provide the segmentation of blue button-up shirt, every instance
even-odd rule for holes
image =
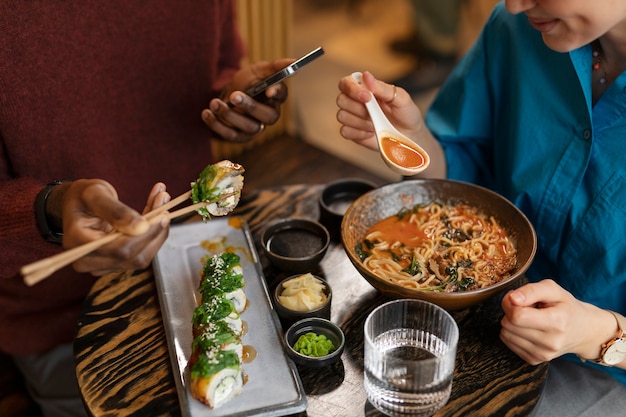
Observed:
[[[614,81],[594,106],[591,97],[592,50],[589,45],[567,53],[554,52],[545,45],[540,34],[530,26],[525,15],[510,15],[500,3],[495,9],[474,47],[461,62],[444,85],[427,114],[426,123],[443,146],[446,154],[449,178],[484,185],[507,197],[525,213],[536,229],[539,246],[537,256],[528,274],[530,280],[552,277],[580,300],[626,315],[626,72]],[[619,379],[626,384],[626,371],[602,367]]]

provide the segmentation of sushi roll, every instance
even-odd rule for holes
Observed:
[[[209,323],[213,323],[222,320],[231,328],[236,335],[242,336],[243,332],[243,323],[239,314],[236,310],[233,302],[227,298],[221,297],[214,297],[195,308],[192,317],[192,321],[193,337],[197,336]]]
[[[244,378],[240,360],[235,352],[231,350],[222,350],[217,347],[213,347],[207,351],[197,353],[194,363],[190,361],[190,379],[191,377],[190,389],[192,397],[212,408],[218,407],[241,393],[244,382]]]
[[[211,257],[206,256],[204,266],[201,272],[201,278],[198,290],[200,294],[202,302],[216,296],[223,296],[233,301],[237,312],[241,313],[245,310],[247,303],[247,299],[244,290],[245,284],[239,256],[230,252],[225,252],[220,255],[215,255]]]
[[[223,252],[221,255],[207,256],[204,261],[204,266],[201,272],[202,277],[208,276],[231,277],[229,278],[224,278],[232,282],[224,282],[225,285],[241,288],[244,286],[243,271],[240,264],[240,257],[236,254],[232,252]]]
[[[209,351],[214,348],[218,348],[222,350],[231,350],[235,352],[241,361],[243,361],[243,347],[241,339],[223,319],[218,321],[210,323],[201,329],[203,330],[192,340],[192,353]]]
[[[247,300],[244,290],[245,284],[239,256],[230,252],[225,252],[219,255],[206,256],[203,261],[198,290],[200,297],[199,305],[194,309],[192,317],[192,334],[193,338],[188,366],[190,373],[190,382],[189,387],[192,397],[212,408],[218,407],[240,393],[246,380],[242,367],[244,350],[241,338],[244,333],[244,323],[239,315],[245,310]]]
[[[191,198],[194,203],[205,202],[210,203],[205,207],[198,209],[198,213],[202,216],[205,221],[211,218],[211,216],[223,216],[231,212],[238,204],[243,186],[245,169],[240,165],[227,160],[224,160],[213,164],[206,166],[200,174],[197,180],[191,183]]]
[[[224,294],[224,297],[233,302],[235,309],[238,313],[243,313],[247,306],[247,298],[245,293],[243,289],[238,289]]]

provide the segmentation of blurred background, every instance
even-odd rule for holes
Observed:
[[[337,84],[340,78],[355,71],[370,71],[379,78],[406,88],[423,111],[428,108],[438,88],[458,58],[463,55],[475,40],[496,1],[489,0],[238,0],[238,14],[244,39],[248,46],[249,60],[271,59],[283,56],[300,57],[319,45],[324,48],[326,54],[288,80],[290,91],[289,105],[280,124],[267,131],[261,142],[286,132],[316,148],[385,179],[396,180],[400,178],[388,169],[376,154],[341,138],[338,133],[339,125],[335,118],[337,108],[335,102],[338,92]],[[235,150],[226,145],[218,145],[227,156]]]

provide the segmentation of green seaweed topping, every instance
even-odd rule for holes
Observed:
[[[240,269],[235,270],[234,268],[240,265],[240,257],[233,253],[229,252],[225,252],[220,255],[207,256],[202,272],[202,280],[198,290],[202,296],[203,300],[213,296],[229,293],[244,287],[244,278]]]
[[[209,323],[207,326],[202,329],[202,333],[195,337],[192,343],[192,350],[197,351],[207,351],[214,347],[221,347],[230,344],[238,344],[242,341],[240,339],[226,322],[222,320],[217,320],[219,321]]]
[[[208,351],[200,353],[196,361],[192,366],[190,372],[192,378],[208,378],[225,369],[231,368],[236,370],[240,369],[240,363],[239,358],[235,352],[231,350],[222,350],[215,348]]]
[[[192,320],[196,328],[202,327],[210,322],[214,322],[230,316],[233,317],[240,317],[236,311],[233,301],[230,300],[223,297],[214,297],[203,303],[194,309]]]
[[[212,202],[219,198],[222,191],[219,187],[216,186],[217,181],[216,180],[222,169],[215,164],[210,164],[203,169],[196,181],[191,182],[191,199],[194,204],[202,202]],[[198,214],[200,214],[205,221],[211,219],[211,215],[209,212],[207,207],[202,207],[196,210]]]

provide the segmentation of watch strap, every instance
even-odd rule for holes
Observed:
[[[609,348],[611,346],[616,342],[624,339],[625,334],[619,321],[619,319],[616,313],[610,310],[608,310],[614,317],[616,321],[618,328],[617,336],[604,343],[601,345],[600,358],[592,361],[602,365],[610,365],[604,362],[604,356],[606,352]]]
[[[65,182],[65,181],[54,180],[45,186],[36,196],[34,205],[36,221],[37,226],[43,238],[52,243],[61,244],[63,236],[62,230],[55,230],[50,224],[46,210],[46,203],[50,194],[55,187]]]

